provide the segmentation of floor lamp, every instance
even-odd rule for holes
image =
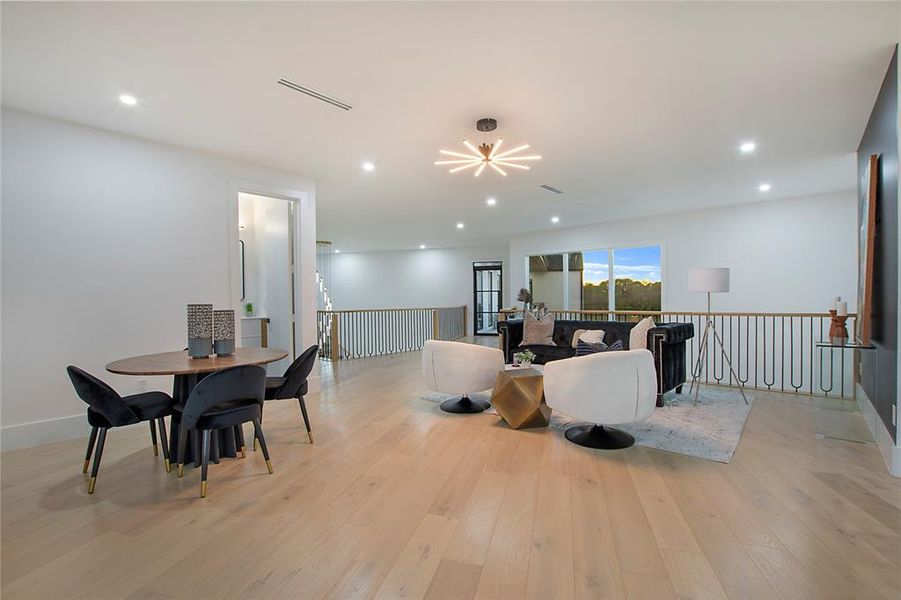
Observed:
[[[700,341],[699,352],[695,367],[692,371],[692,382],[690,388],[690,393],[694,392],[694,405],[698,403],[701,370],[706,367],[706,351],[711,339],[718,345],[734,379],[738,383],[739,389],[746,405],[748,401],[744,393],[742,383],[738,378],[725,351],[723,342],[716,328],[711,313],[711,293],[721,293],[730,291],[730,272],[728,268],[698,268],[689,270],[688,281],[689,292],[707,293],[707,312],[705,329]]]

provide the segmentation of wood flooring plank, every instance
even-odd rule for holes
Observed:
[[[540,599],[555,597],[572,598],[575,594],[574,587],[572,519],[569,478],[561,475],[553,475],[542,473],[538,486],[536,510],[532,531],[532,547],[530,552],[525,597]],[[556,468],[559,464],[552,466],[548,462],[549,472],[559,472]]]
[[[500,511],[486,556],[476,594],[477,598],[496,600],[511,598],[521,598],[524,594],[528,577],[529,561],[532,545],[532,533],[537,502],[538,473],[520,473],[510,475]]]
[[[708,501],[709,487],[705,485],[705,481],[695,476],[696,471],[703,471],[704,465],[697,460],[665,453],[654,453],[653,459],[681,512],[689,525],[700,548],[726,592],[731,598],[752,598],[764,600],[780,597],[764,574],[751,560],[746,549],[732,532],[722,514],[731,510],[732,506],[713,504]]]
[[[426,600],[469,600],[475,597],[481,575],[482,566],[444,559],[440,564],[430,584],[425,596]]]
[[[485,562],[488,549],[495,532],[495,528],[510,476],[506,474],[487,470],[482,472],[476,484],[465,512],[460,521],[453,539],[445,554],[444,558],[450,562],[482,566]]]
[[[701,551],[689,526],[647,451],[639,448],[625,456],[631,478],[657,544],[657,548],[697,553]]]
[[[391,600],[397,598],[421,598],[425,596],[431,582],[441,563],[441,558],[454,533],[459,521],[458,518],[427,514],[414,534],[397,559],[374,597],[380,600]]]
[[[679,598],[686,599],[709,600],[728,600],[728,596],[704,554],[699,551],[685,551],[666,549],[662,549],[661,553],[668,572],[670,580]]]
[[[573,540],[574,597],[582,599],[625,599],[625,586],[619,565],[609,513],[597,468],[598,455],[589,449],[573,446],[567,454],[569,462]]]
[[[678,597],[668,577],[664,576],[657,576],[640,573],[635,573],[624,571],[623,576],[627,600],[677,600]]]
[[[624,571],[662,577],[666,577],[667,573],[654,536],[652,532],[622,453],[605,453],[599,457],[598,469],[608,510],[613,516],[611,522],[620,568]],[[624,452],[633,452],[637,449],[633,448]]]

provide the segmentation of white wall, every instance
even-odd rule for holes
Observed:
[[[504,297],[508,296],[509,279],[507,262],[508,246],[503,242],[489,245],[457,248],[334,254],[331,259],[332,295],[334,308],[338,310],[372,308],[396,308],[452,306],[466,305],[468,309],[469,333],[471,333],[473,320],[473,262],[494,260],[503,262],[503,277]]]
[[[510,291],[526,285],[526,256],[621,246],[661,245],[663,308],[667,310],[701,310],[706,308],[706,296],[687,291],[687,270],[693,267],[720,266],[731,268],[731,293],[714,295],[714,309],[728,311],[818,312],[827,310],[832,297],[839,295],[848,299],[850,310],[856,302],[856,193],[849,191],[828,195],[789,199],[594,225],[536,232],[513,236],[510,242],[510,285],[505,287],[506,305],[511,303]]]
[[[185,344],[185,305],[192,301],[239,308],[237,193],[243,191],[298,198],[300,300],[299,337],[307,344],[315,343],[315,202],[313,182],[308,178],[6,109],[2,110],[2,383],[0,387],[0,419],[3,449],[85,433],[84,405],[73,392],[64,367],[73,363],[102,377],[124,394],[137,392],[138,379],[105,373],[105,364],[122,357],[182,348]],[[171,390],[171,378],[151,378],[148,388]]]

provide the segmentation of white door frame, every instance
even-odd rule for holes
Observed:
[[[236,312],[236,339],[241,340],[241,322],[239,317],[243,313],[240,279],[237,275],[240,265],[239,242],[239,193],[247,193],[281,199],[295,203],[293,230],[294,232],[295,284],[295,337],[299,354],[308,347],[317,343],[316,316],[317,307],[315,281],[316,257],[316,220],[315,189],[312,184],[306,189],[292,189],[241,180],[234,180],[229,183],[228,203],[228,249],[229,263],[228,282],[231,305]],[[319,391],[319,370],[318,362],[309,378],[309,392]]]

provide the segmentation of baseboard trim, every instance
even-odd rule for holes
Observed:
[[[48,443],[85,436],[89,433],[89,427],[84,413],[75,415],[0,427],[0,451],[5,451],[36,446]]]
[[[901,478],[901,447],[895,444],[890,433],[870,402],[862,388],[858,384],[857,389],[857,403],[866,422],[874,438],[889,472],[892,476]]]

